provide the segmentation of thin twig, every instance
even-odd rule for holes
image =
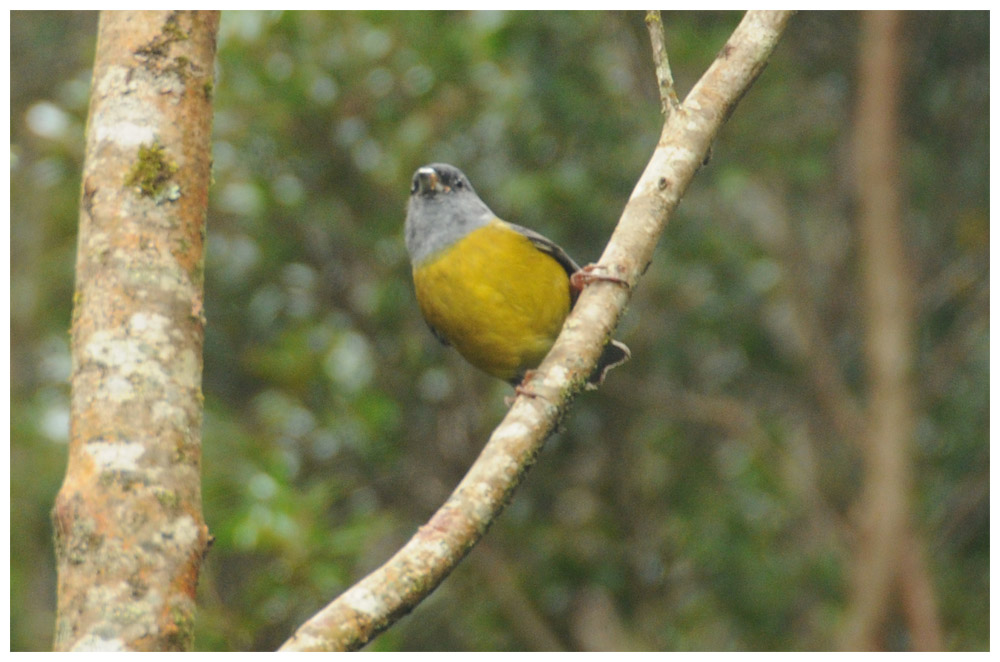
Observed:
[[[653,52],[653,57],[656,70],[662,112],[665,118],[669,118],[670,114],[681,106],[676,93],[666,47],[664,30],[659,10],[649,10],[646,15],[645,22],[649,31]]]

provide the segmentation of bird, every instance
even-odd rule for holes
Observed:
[[[452,164],[434,163],[418,168],[413,175],[404,228],[405,242],[411,263],[415,296],[424,318],[434,335],[444,344],[453,346],[471,365],[518,388],[528,372],[536,367],[550,350],[581,290],[573,276],[583,272],[575,261],[555,243],[535,231],[500,219],[477,194],[466,175]],[[631,358],[629,347],[616,340],[609,340],[585,386],[593,389],[602,382],[607,370]]]

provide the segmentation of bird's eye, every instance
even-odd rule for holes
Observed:
[[[454,184],[454,188],[457,189],[462,189],[466,186],[465,185],[464,181],[461,179],[457,179]]]
[[[418,178],[414,177],[411,182],[411,194],[416,193],[418,189]]]

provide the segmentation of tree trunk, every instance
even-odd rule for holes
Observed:
[[[858,508],[858,540],[852,563],[853,581],[851,600],[841,634],[841,647],[850,650],[871,650],[883,648],[883,628],[889,614],[900,604],[893,597],[902,596],[913,645],[923,648],[941,648],[933,594],[909,519],[911,515],[912,465],[910,454],[914,424],[912,374],[914,312],[912,278],[905,254],[902,223],[903,207],[899,162],[901,147],[898,110],[901,84],[901,15],[897,12],[872,12],[863,14],[855,143],[859,211],[858,218],[863,309],[866,319],[866,363],[869,391],[863,446],[865,480]]]
[[[218,12],[103,12],[100,21],[90,104],[81,200],[72,333],[71,422],[68,468],[53,511],[58,572],[58,596],[55,644],[56,650],[186,650],[192,647],[196,582],[210,539],[201,511],[200,472],[202,407],[203,251],[210,170],[210,142],[214,55]]]

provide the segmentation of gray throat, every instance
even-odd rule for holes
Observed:
[[[470,232],[488,224],[496,216],[474,193],[467,191],[446,193],[437,193],[429,195],[413,194],[409,200],[405,225],[405,243],[413,265],[419,264],[458,241]]]

